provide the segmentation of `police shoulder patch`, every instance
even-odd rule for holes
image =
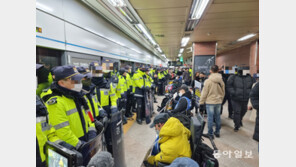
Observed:
[[[46,103],[49,105],[51,105],[57,103],[57,98],[53,98],[51,99]]]

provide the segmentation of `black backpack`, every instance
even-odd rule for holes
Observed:
[[[190,130],[190,117],[184,114],[180,113],[177,113],[170,116],[177,118],[186,128]]]

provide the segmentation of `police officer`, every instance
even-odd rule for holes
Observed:
[[[48,117],[48,113],[46,108],[43,102],[37,94],[36,97],[36,166],[45,167],[46,165],[46,156],[44,153],[44,147],[47,141],[56,142],[61,142],[61,141],[55,134],[55,129],[50,125]],[[43,68],[44,68],[44,66],[40,64],[36,64],[36,74],[38,75],[39,70]],[[37,76],[37,81],[38,81],[38,77]],[[38,86],[38,82],[37,83],[37,88]]]
[[[189,74],[190,78],[192,78],[193,72],[192,71],[192,67],[190,66],[189,70]]]
[[[52,74],[50,70],[49,71],[50,65],[44,66],[43,64],[42,67],[36,71],[36,73],[38,77],[38,85],[36,91],[36,93],[39,97],[43,89],[47,89],[51,84],[53,81]]]
[[[144,65],[142,65],[133,76],[133,80],[135,84],[135,90],[134,97],[136,98],[137,108],[136,107],[137,113],[137,118],[136,120],[138,124],[142,124],[143,119],[144,121],[145,115],[144,97],[144,89],[147,89],[144,84],[144,79],[143,77],[145,74],[146,69]]]
[[[127,87],[127,99],[126,110],[126,114],[125,116],[129,118],[133,116],[133,114],[131,110],[132,109],[133,99],[133,81],[132,81],[130,73],[131,73],[131,68],[128,64],[127,66],[126,64],[125,69],[127,72],[126,71],[126,75],[125,79],[126,77]]]
[[[163,69],[162,68],[158,68],[157,70],[158,72],[157,76],[158,74],[158,96],[164,95],[164,87],[165,77],[163,73]]]
[[[55,81],[51,86],[52,96],[47,100],[46,104],[51,122],[56,131],[56,135],[62,140],[71,145],[77,149],[81,148],[82,145],[96,136],[96,131],[95,127],[93,123],[89,121],[88,114],[89,108],[81,92],[82,86],[81,80],[85,75],[80,74],[75,67],[68,65],[63,66],[59,66],[54,69]]]
[[[135,68],[132,68],[131,72],[129,73],[131,78],[132,88],[132,93],[131,91],[133,101],[135,102],[133,103],[132,104],[132,112],[135,113],[137,112],[136,107],[136,102],[135,104],[136,100],[135,93],[136,87],[135,80],[134,82],[133,76],[136,72]]]
[[[119,93],[120,96],[119,101],[119,111],[122,111],[122,116],[123,124],[126,124],[127,122],[127,120],[125,116],[126,112],[127,95],[127,83],[125,77],[126,79],[126,76],[127,72],[125,68],[120,68],[119,73],[119,77],[118,75],[119,80],[118,85],[120,87],[121,91]]]
[[[102,68],[97,61],[93,61],[95,62],[91,62],[89,68],[91,70],[92,76],[92,82],[95,86],[95,91],[98,101],[103,108],[107,113],[110,118],[110,114],[113,113],[118,112],[117,103],[117,97],[115,91],[113,87],[115,87],[109,82],[110,78],[108,81],[105,77],[111,77],[110,75],[110,71],[105,71],[105,76],[104,78],[104,73]]]
[[[111,120],[111,115],[112,113],[116,113],[118,112],[117,103],[116,89],[117,85],[116,82],[118,82],[116,75],[111,76],[111,71],[109,70],[105,70],[104,72],[98,61],[95,61],[90,63],[89,68],[91,70],[92,76],[92,82],[95,86],[95,91],[97,98],[99,102],[103,108],[107,113],[109,120]],[[111,153],[113,152],[112,143],[111,131],[112,131],[110,123],[106,125],[105,136],[107,144],[107,150]],[[112,79],[113,81],[114,79],[113,84],[112,83]]]
[[[88,105],[92,115],[90,116],[93,118],[90,118],[91,122],[95,123],[95,126],[98,133],[100,133],[101,132],[103,128],[103,123],[102,125],[103,120],[107,115],[106,111],[102,108],[96,96],[95,91],[95,86],[91,81],[92,75],[89,71],[89,70],[83,67],[77,67],[78,72],[85,75],[85,76],[82,80],[82,93],[83,93]],[[98,120],[102,121],[100,122]]]
[[[157,83],[157,75],[155,70],[157,69],[155,68],[151,68],[149,72],[149,75],[151,83],[151,87],[152,93],[151,91],[154,101],[154,103],[157,103],[155,95],[156,89],[156,84],[154,83]]]

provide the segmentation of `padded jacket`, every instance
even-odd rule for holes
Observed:
[[[231,99],[237,101],[248,101],[251,90],[252,89],[253,81],[252,77],[250,75],[242,76],[236,75],[231,75],[227,81],[227,88],[229,92]]]
[[[225,94],[225,87],[221,74],[217,73],[212,73],[206,81],[205,80],[204,86],[201,93],[201,97],[199,103],[202,104],[206,103],[207,104],[222,104],[223,99]]]
[[[259,83],[260,82],[256,83],[254,87],[252,89],[250,93],[250,97],[253,108],[256,108],[254,109],[259,110]]]
[[[168,163],[172,163],[176,158],[181,157],[188,157],[190,158],[192,154],[190,146],[189,139],[191,135],[191,132],[185,127],[183,125],[177,118],[172,117],[167,120],[167,121],[161,129],[159,135],[160,152],[156,155],[154,156],[150,156],[148,159],[148,164],[152,164],[156,163],[156,166],[159,162]]]

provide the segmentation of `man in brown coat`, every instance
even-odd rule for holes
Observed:
[[[214,133],[216,137],[220,137],[220,130],[221,126],[220,115],[221,106],[225,93],[225,85],[222,78],[222,75],[218,73],[219,69],[217,65],[213,65],[210,70],[210,74],[209,78],[205,81],[203,90],[202,90],[200,102],[201,107],[205,102],[206,104],[207,115],[208,121],[208,135],[213,138],[213,131],[212,127],[213,125],[213,121],[215,118],[216,126],[216,130]]]

